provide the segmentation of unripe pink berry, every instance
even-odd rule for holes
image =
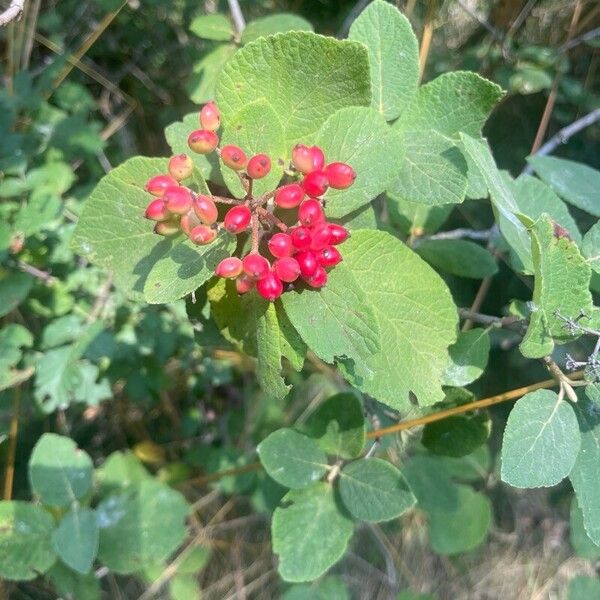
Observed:
[[[293,245],[291,236],[285,233],[275,233],[268,242],[268,246],[269,250],[274,257],[279,258],[291,256],[295,250]]]
[[[319,266],[313,275],[309,277],[305,277],[304,279],[307,283],[309,285],[314,288],[321,288],[326,285],[328,277],[327,273],[323,267]]]
[[[157,175],[148,180],[145,187],[146,191],[147,191],[154,196],[161,197],[164,193],[165,189],[169,187],[178,185],[177,181],[172,177],[168,175]]]
[[[298,217],[303,226],[311,227],[325,220],[325,216],[320,202],[314,198],[310,198],[303,201],[299,207],[298,212]]]
[[[305,194],[301,186],[297,184],[290,184],[278,188],[275,194],[274,199],[275,204],[281,208],[288,209],[297,207],[301,202]]]
[[[270,172],[271,168],[271,160],[267,155],[263,154],[257,154],[251,158],[248,162],[247,166],[246,171],[249,177],[253,179],[259,179],[264,177]]]
[[[312,234],[310,230],[306,227],[299,226],[291,230],[290,235],[293,244],[296,249],[301,250],[306,250],[310,248],[312,240]]]
[[[256,282],[256,289],[260,295],[267,300],[273,301],[280,297],[283,292],[283,285],[281,281],[274,272],[270,272],[263,278]]]
[[[198,225],[191,230],[189,236],[190,240],[197,245],[207,245],[213,242],[217,235],[217,231],[205,225]]]
[[[201,126],[204,130],[215,131],[220,127],[220,112],[215,102],[210,101],[204,105],[200,112],[199,118]]]
[[[331,238],[330,244],[337,245],[343,243],[350,235],[348,230],[344,227],[340,225],[332,223],[329,223],[329,230]]]
[[[220,153],[221,159],[226,166],[237,171],[244,169],[248,160],[242,149],[234,145],[227,145],[222,147]]]
[[[237,257],[227,257],[220,262],[215,269],[215,274],[220,277],[233,279],[242,273],[243,267],[242,260]]]
[[[246,230],[250,223],[251,219],[251,211],[246,205],[237,205],[228,210],[224,218],[223,225],[228,232],[232,234],[238,234]]]
[[[193,209],[198,218],[206,225],[212,225],[217,221],[218,215],[218,209],[211,197],[204,195],[199,195],[194,198],[193,205]]]
[[[311,277],[316,271],[319,265],[318,263],[317,256],[314,252],[310,251],[301,251],[295,255],[295,258],[298,263],[300,270],[301,275],[306,278],[307,277]]]
[[[303,174],[307,174],[315,170],[319,170],[323,168],[325,160],[322,150],[317,146],[308,147],[302,144],[297,144],[292,151],[292,162],[296,169]]]
[[[314,226],[311,231],[312,237],[310,249],[313,250],[320,250],[331,244],[331,235],[329,227],[329,224],[323,221]]]
[[[354,183],[356,176],[354,169],[348,164],[340,162],[335,162],[328,165],[324,170],[329,182],[329,186],[335,189],[345,189],[349,187]]]
[[[171,236],[175,235],[180,232],[179,224],[177,220],[167,220],[169,221],[157,222],[154,228],[154,232],[160,235],[165,236]]]
[[[180,223],[180,229],[189,237],[193,229],[197,226],[203,224],[192,209],[185,214],[181,216]]]
[[[181,215],[185,214],[191,209],[193,200],[190,190],[188,188],[181,186],[171,186],[164,191],[163,200],[165,201],[167,210],[174,214]]]
[[[151,201],[147,207],[145,213],[145,217],[150,220],[157,221],[164,221],[170,218],[171,215],[167,209],[165,202],[161,199],[156,199]]]
[[[248,292],[254,288],[256,281],[244,273],[242,273],[236,280],[236,288],[239,295],[244,294]]]
[[[188,136],[188,145],[192,151],[201,154],[207,154],[215,150],[219,142],[217,134],[212,131],[206,130],[195,130]]]
[[[296,259],[290,256],[277,259],[273,264],[273,270],[278,277],[280,279],[285,282],[293,282],[300,276],[300,267]]]
[[[302,186],[304,190],[309,196],[316,197],[322,196],[328,190],[328,181],[327,176],[324,171],[320,170],[313,171],[305,176],[302,182]]]
[[[168,164],[168,169],[171,176],[178,181],[181,181],[191,176],[193,172],[194,166],[192,158],[186,154],[180,154],[171,157]]]
[[[270,270],[270,262],[264,257],[255,253],[247,254],[242,261],[243,265],[243,271],[250,277],[254,279],[259,280],[267,276]]]
[[[333,246],[327,246],[318,252],[317,259],[320,265],[324,267],[332,267],[338,264],[342,261],[342,257],[339,251]]]

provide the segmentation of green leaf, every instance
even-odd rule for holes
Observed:
[[[588,230],[583,239],[581,250],[587,262],[596,273],[600,273],[600,223],[597,222]]]
[[[93,573],[83,576],[75,572],[60,562],[56,562],[48,572],[47,576],[55,587],[57,592],[63,596],[79,600],[101,600],[100,582]]]
[[[476,328],[471,330],[459,333],[457,341],[449,349],[450,363],[442,377],[442,384],[452,386],[463,386],[473,382],[482,375],[487,365],[490,348],[490,339],[487,330]]]
[[[100,529],[100,539],[98,557],[107,567],[117,573],[132,573],[141,570],[145,565],[165,560],[183,541],[187,532],[184,521],[189,511],[189,506],[180,493],[153,480],[148,480],[105,498],[97,508],[97,518]]]
[[[98,482],[104,493],[107,493],[134,485],[151,478],[151,476],[136,456],[129,451],[125,452],[118,451],[112,453],[100,467],[96,471],[96,475]]]
[[[489,418],[483,414],[476,414],[472,415],[460,415],[448,418],[426,425],[423,431],[421,442],[429,450],[435,454],[454,457],[462,457],[472,453],[486,442],[490,434],[491,427]]]
[[[373,522],[387,521],[396,518],[405,512],[415,504],[416,500],[405,479],[397,468],[387,461],[375,458],[357,460],[350,463],[341,470],[339,478],[339,491],[341,499],[348,510],[356,519]]]
[[[594,391],[598,392],[598,385],[586,387],[585,394],[574,407],[577,417],[581,434],[581,448],[573,468],[570,474],[570,479],[576,494],[578,503],[582,510],[585,529],[589,537],[595,544],[600,545],[600,494],[598,484],[600,480],[600,409],[597,403],[592,400]]]
[[[248,23],[242,34],[241,39],[242,44],[246,44],[255,40],[260,37],[293,31],[313,31],[312,24],[300,16],[290,13],[279,13],[256,19]]]
[[[534,267],[534,283],[533,300],[535,311],[541,313],[535,320],[531,319],[527,334],[536,340],[540,339],[545,340],[539,351],[544,350],[546,354],[549,346],[546,340],[550,337],[558,344],[570,342],[577,336],[565,329],[565,322],[556,315],[557,310],[564,317],[576,318],[582,310],[588,313],[592,312],[592,297],[589,288],[591,276],[591,270],[574,242],[565,237],[555,234],[554,224],[547,215],[543,215],[531,228],[532,248]],[[535,358],[542,356],[535,348],[521,345],[521,350],[528,358]]]
[[[567,600],[596,600],[600,599],[600,580],[596,577],[590,577],[582,575],[578,575],[569,582],[567,593]]]
[[[303,366],[307,351],[306,345],[296,330],[291,323],[281,304],[276,302],[275,307],[279,328],[281,353],[289,362],[291,367],[297,371],[301,371]]]
[[[600,205],[597,200],[597,195],[600,184],[600,172],[584,164],[569,160],[546,156],[530,156],[527,160],[540,178],[556,191],[558,195],[568,202],[596,217],[600,217]]]
[[[22,303],[28,295],[34,283],[34,277],[25,273],[9,273],[0,279],[0,318],[9,313]]]
[[[271,170],[268,175],[253,182],[253,195],[260,195],[276,188],[283,175],[287,150],[285,146],[283,125],[270,105],[266,100],[260,100],[243,108],[229,119],[222,135],[221,140],[221,145],[234,144],[240,147],[246,154],[248,158],[259,153],[266,153],[271,159]],[[238,173],[227,167],[221,161],[221,171],[223,179],[231,192],[238,198],[244,197],[245,192],[241,185]]]
[[[194,18],[190,25],[190,32],[204,39],[218,41],[228,41],[232,39],[234,35],[232,26],[228,17],[222,14],[210,14],[208,15],[201,15]]]
[[[217,80],[224,66],[230,58],[234,55],[238,48],[235,44],[219,44],[216,48],[207,54],[203,54],[201,60],[195,63],[186,85],[186,89],[192,102],[199,104],[204,104],[215,97]],[[209,177],[205,173],[204,177]]]
[[[577,555],[589,560],[598,560],[600,557],[600,546],[595,544],[588,536],[585,530],[583,519],[583,514],[574,495],[571,502],[570,519],[570,540],[574,550]]]
[[[61,521],[57,529],[53,533],[52,540],[55,551],[63,562],[78,573],[85,574],[89,573],[98,550],[99,531],[94,511],[74,505]]]
[[[550,487],[557,484],[571,472],[581,445],[581,438],[576,416],[570,404],[558,397],[556,393],[548,390],[538,390],[525,395],[516,403],[509,416],[504,433],[501,459],[502,463],[501,476],[503,481],[518,488]]]
[[[41,189],[32,193],[27,203],[17,213],[14,224],[14,230],[26,236],[30,236],[37,232],[48,228],[60,215],[63,204],[61,198],[52,193]]]
[[[449,290],[436,272],[404,244],[389,234],[381,231],[355,231],[343,246],[344,264],[354,275],[360,289],[375,312],[375,320],[379,325],[379,344],[359,363],[341,365],[346,377],[359,389],[391,407],[401,409],[410,408],[409,394],[413,392],[422,406],[443,400],[444,395],[440,386],[440,380],[448,364],[448,346],[455,341],[458,318]],[[377,376],[370,378],[371,372]],[[321,321],[317,321],[322,329]]]
[[[337,110],[349,106],[369,106],[371,98],[367,49],[359,43],[348,41],[340,41],[306,32],[292,32],[255,40],[236,53],[222,71],[217,84],[217,99],[225,124],[245,106],[256,101],[265,100],[270,104],[284,126],[285,140],[289,153],[295,142],[312,143],[319,128],[326,119]]]
[[[411,102],[417,93],[419,77],[418,43],[408,19],[389,3],[382,0],[375,0],[366,7],[352,24],[349,33],[349,39],[364,43],[368,49],[373,97],[371,104],[388,121],[396,119]]]
[[[428,206],[421,203],[412,202],[388,193],[387,201],[391,221],[399,227],[400,231],[406,235],[413,233],[420,236],[426,234],[435,233],[444,223],[453,209],[453,205],[449,204],[440,206]]]
[[[170,598],[173,600],[188,600],[191,598],[200,598],[202,594],[198,579],[194,576],[177,572],[174,577],[170,581],[169,586]]]
[[[38,495],[45,504],[56,506],[67,506],[76,500],[84,497],[90,491],[92,484],[93,465],[89,455],[78,448],[72,439],[51,433],[45,433],[40,438],[33,449],[29,462],[29,478],[33,492]]]
[[[31,580],[48,570],[56,559],[51,543],[51,533],[54,526],[53,517],[40,506],[21,501],[0,501],[0,576],[5,579],[14,581]]]
[[[471,241],[465,240],[441,240],[424,240],[419,242],[415,249],[419,255],[429,263],[445,272],[462,277],[481,279],[492,276],[497,273],[498,267],[490,252],[481,246]]]
[[[299,293],[284,294],[280,300],[290,321],[310,349],[325,362],[332,363],[337,359],[361,366],[361,372],[367,377],[372,377],[372,373],[366,365],[371,355],[379,349],[380,334],[373,308],[367,303],[365,294],[361,289],[350,270],[344,265],[339,265],[329,273],[328,285],[320,290],[303,290]]]
[[[304,433],[310,437],[316,439],[321,447],[327,454],[347,459],[359,456],[364,446],[365,440],[365,422],[362,403],[357,395],[352,393],[341,393],[333,396],[324,401],[308,418],[301,428]]]
[[[350,600],[349,592],[341,578],[334,576],[326,576],[310,584],[299,584],[291,586],[281,595],[281,600]]]
[[[311,487],[299,490],[291,490],[283,499],[283,506],[276,509],[273,515],[272,526],[272,536],[273,550],[279,557],[279,573],[285,581],[296,582],[310,581],[320,576],[342,557],[353,532],[352,521],[341,512],[337,506],[331,486],[326,483],[317,483]]]
[[[486,182],[494,210],[501,233],[515,254],[517,259],[515,268],[526,273],[531,273],[533,269],[529,236],[525,227],[517,216],[520,211],[513,193],[495,163],[488,144],[485,140],[476,139],[467,135],[461,134],[461,140],[467,156],[471,159],[475,167]]]
[[[288,428],[283,428],[272,433],[260,443],[257,449],[261,462],[267,472],[275,481],[289,488],[304,488],[311,485],[320,479],[328,470],[327,457],[316,441],[309,437]]]
[[[317,142],[322,148],[328,161],[341,161],[351,165],[357,174],[354,184],[346,190],[329,189],[326,195],[327,205],[327,215],[332,218],[339,218],[364,206],[385,190],[387,185],[399,170],[405,153],[400,135],[386,124],[385,119],[372,108],[356,107],[348,107],[331,114],[322,126],[317,135]]]
[[[18,364],[22,357],[22,347],[30,348],[33,344],[33,336],[30,331],[21,325],[12,323],[4,326],[0,331],[0,382],[9,376],[9,371]]]

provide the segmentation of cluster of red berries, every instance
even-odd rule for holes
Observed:
[[[156,221],[155,232],[167,236],[184,232],[194,244],[207,245],[215,240],[220,228],[235,236],[250,231],[250,251],[242,257],[234,256],[223,259],[214,270],[217,276],[236,280],[236,288],[241,295],[255,288],[264,299],[273,301],[300,279],[312,288],[322,288],[327,282],[327,271],[342,261],[342,257],[336,246],[345,241],[350,233],[343,226],[326,221],[323,196],[329,188],[345,189],[353,185],[356,175],[351,166],[340,162],[326,163],[323,151],[317,146],[296,145],[293,150],[291,164],[287,172],[291,182],[260,196],[252,196],[253,181],[264,177],[271,171],[271,160],[266,154],[257,154],[248,159],[243,150],[235,145],[226,145],[218,148],[219,138],[216,132],[220,125],[220,114],[215,102],[208,102],[200,112],[201,129],[192,132],[187,139],[191,151],[204,154],[216,151],[224,165],[237,172],[246,193],[244,200],[197,194],[180,183],[192,175],[194,168],[193,160],[186,154],[176,155],[169,160],[168,175],[158,175],[147,181],[146,190],[155,197],[146,208],[146,218]],[[230,205],[220,224],[217,204]]]

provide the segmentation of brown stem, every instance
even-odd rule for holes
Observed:
[[[217,196],[212,196],[213,201],[217,203],[225,204],[230,205],[236,205],[243,204],[243,202],[239,200],[235,199]]]
[[[259,231],[260,225],[259,220],[257,212],[252,213],[251,222],[252,231],[251,235],[252,239],[251,252],[254,253],[258,253],[260,238],[260,229]]]
[[[16,452],[16,446],[19,422],[19,415],[21,396],[21,386],[14,387],[13,397],[12,414],[9,432],[9,443],[7,461],[4,482],[4,492],[3,496],[4,500],[10,500],[12,496],[12,492],[14,476],[14,471]]]
[[[266,209],[262,207],[256,207],[256,213],[268,220],[282,231],[285,232],[289,229],[287,225]]]

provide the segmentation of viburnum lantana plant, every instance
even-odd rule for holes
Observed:
[[[285,291],[295,290],[298,280],[315,289],[327,285],[328,271],[343,260],[337,246],[349,237],[349,231],[341,225],[328,222],[324,213],[325,196],[329,188],[344,190],[353,185],[357,174],[351,166],[342,162],[326,163],[323,150],[317,146],[295,145],[291,153],[291,162],[285,170],[287,182],[275,190],[259,195],[253,195],[254,181],[265,177],[271,171],[271,157],[261,152],[248,159],[243,148],[230,144],[219,147],[220,111],[212,100],[201,109],[199,118],[202,129],[192,131],[187,139],[191,151],[204,155],[216,151],[224,166],[237,173],[245,192],[244,200],[196,193],[181,183],[193,175],[194,162],[187,154],[174,155],[168,162],[168,174],[153,175],[144,187],[154,199],[146,206],[145,217],[156,222],[154,233],[168,237],[184,233],[194,245],[204,246],[213,243],[219,234],[240,236],[250,231],[250,247],[242,243],[241,256],[224,257],[215,268],[215,275],[228,279],[235,279],[237,292],[244,295],[254,289],[266,300],[274,301]],[[217,204],[231,206],[220,223]]]

